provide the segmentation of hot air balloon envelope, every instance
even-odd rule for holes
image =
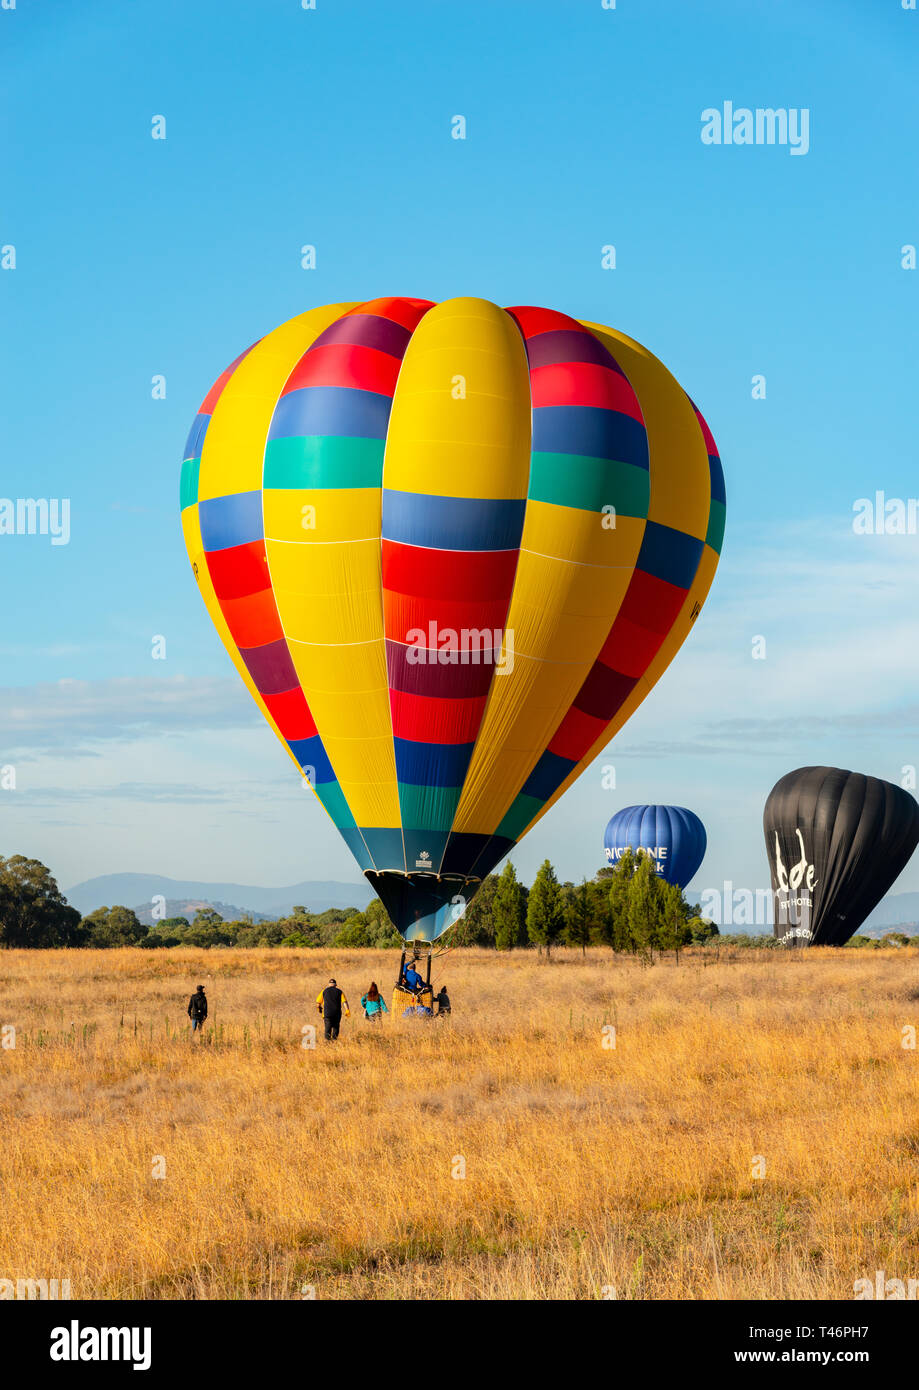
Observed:
[[[853,935],[902,871],[919,841],[919,805],[907,791],[887,781],[841,769],[821,766],[800,768],[782,777],[769,794],[764,810],[764,831],[772,881],[775,936],[787,945],[842,945]]]
[[[280,326],[236,359],[207,394],[189,436],[182,473],[182,521],[189,555],[209,614],[256,703],[338,829],[406,940],[432,941],[456,920],[482,880],[578,777],[637,707],[675,655],[699,613],[715,572],[724,528],[724,483],[715,444],[704,420],[666,368],[643,347],[620,333],[540,307],[501,308],[483,299],[383,299],[315,308]]]
[[[604,838],[607,863],[616,864],[628,847],[634,852],[642,850],[653,858],[656,870],[667,882],[685,887],[700,867],[706,848],[706,832],[700,819],[686,808],[666,805],[637,805],[624,808],[613,816],[606,827]]]

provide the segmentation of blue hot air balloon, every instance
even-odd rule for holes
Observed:
[[[636,805],[624,808],[613,816],[606,827],[604,842],[608,864],[616,864],[626,849],[643,850],[654,858],[657,872],[669,882],[685,887],[700,867],[705,853],[707,842],[704,826],[694,813],[683,807],[662,805]]]

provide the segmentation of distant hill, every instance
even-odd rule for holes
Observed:
[[[355,907],[363,910],[375,895],[365,880],[352,883],[333,881],[309,881],[286,887],[259,887],[223,882],[180,881],[154,874],[124,873],[96,877],[64,890],[67,900],[84,915],[102,906],[131,905],[142,920],[149,921],[154,897],[165,897],[168,916],[193,914],[198,907],[213,906],[226,920],[235,920],[247,912],[257,919],[272,919],[289,914],[294,905],[301,905],[313,912],[322,912],[330,908]]]
[[[913,925],[914,931],[919,923],[919,891],[888,895],[869,915],[865,923],[866,928],[901,926]]]
[[[154,918],[154,905],[148,901],[134,906],[134,911],[138,919],[149,927],[153,927],[165,918],[184,917],[191,923],[198,909],[210,908],[216,911],[225,921],[232,922],[250,918],[255,922],[274,920],[279,914],[265,914],[221,902],[200,899],[166,898],[165,912],[161,912]]]

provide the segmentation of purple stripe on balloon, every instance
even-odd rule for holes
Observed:
[[[249,649],[240,649],[240,654],[259,693],[266,695],[280,694],[298,687],[299,681],[285,639],[281,638],[273,642]]]
[[[610,720],[636,685],[638,678],[622,674],[597,661],[586,678],[574,703],[574,707],[583,713],[605,721]]]
[[[413,695],[447,699],[459,699],[479,697],[487,694],[495,671],[495,665],[489,658],[491,653],[479,653],[479,663],[458,661],[451,663],[417,660],[419,649],[407,647],[388,638],[386,642],[389,688]],[[410,654],[414,655],[416,660],[410,660]]]
[[[579,332],[572,330],[550,330],[526,339],[525,343],[530,369],[566,362],[583,362],[601,365],[624,375],[612,355],[600,341],[589,331]]]
[[[360,345],[380,350],[401,359],[411,337],[410,330],[391,320],[377,315],[354,314],[345,316],[333,323],[314,341],[309,351],[332,344],[343,344]]]

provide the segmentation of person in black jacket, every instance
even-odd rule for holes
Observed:
[[[192,1033],[202,1029],[208,1014],[208,1003],[205,993],[205,986],[199,984],[195,993],[190,998],[187,1011],[192,1027]]]
[[[317,1004],[324,1021],[325,1041],[332,1041],[337,1040],[343,1012],[346,1017],[351,1017],[347,999],[342,990],[338,988],[334,977],[329,982],[328,986],[317,995]]]
[[[451,1004],[447,990],[444,984],[437,995],[435,996],[434,1001],[438,1006],[437,1017],[443,1016],[451,1014]]]

